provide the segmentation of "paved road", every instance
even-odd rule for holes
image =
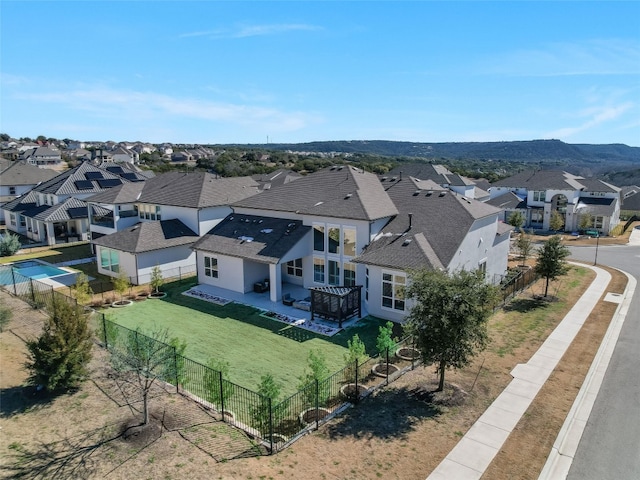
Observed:
[[[637,288],[628,315],[622,329],[599,393],[588,421],[567,478],[571,480],[633,480],[640,479],[640,288]],[[635,242],[622,246],[600,246],[597,251],[597,265],[608,265],[625,271],[640,281],[640,235],[634,234]],[[571,247],[571,259],[593,263],[596,259],[596,247]]]

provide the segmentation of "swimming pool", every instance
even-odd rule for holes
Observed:
[[[70,275],[69,271],[33,260],[28,260],[2,266],[0,270],[0,284],[5,285],[12,284],[14,281],[14,275],[12,274],[12,270],[20,275],[24,277],[28,277],[35,280],[39,280],[58,277],[64,275]],[[19,277],[16,281],[22,281]]]

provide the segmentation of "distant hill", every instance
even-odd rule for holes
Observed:
[[[298,152],[365,154],[393,157],[406,157],[446,163],[448,161],[499,162],[513,162],[536,165],[545,168],[560,168],[578,174],[588,176],[596,176],[640,168],[640,147],[632,147],[622,144],[597,145],[593,144],[567,144],[561,140],[542,140],[493,142],[457,142],[435,143],[401,142],[380,140],[370,141],[326,141],[292,144],[262,144],[242,145],[242,147],[270,150],[288,150]]]

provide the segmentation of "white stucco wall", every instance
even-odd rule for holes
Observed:
[[[157,264],[161,269],[163,278],[175,278],[186,274],[195,270],[196,256],[195,252],[188,246],[179,246],[181,247],[168,248],[151,252],[142,253],[137,255],[138,279],[137,284],[145,284],[150,282],[152,270]]]

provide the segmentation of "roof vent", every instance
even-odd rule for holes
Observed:
[[[413,196],[415,196],[419,195],[420,191],[418,188],[413,194]]]
[[[446,193],[445,191],[441,191],[439,194],[439,197],[444,197]]]
[[[381,182],[386,181],[388,177],[384,176],[380,178]]]
[[[412,241],[412,239],[410,238],[408,238],[404,240],[402,245],[405,246],[409,245]]]
[[[396,181],[397,180],[397,176],[396,178],[395,176],[391,178],[391,181]]]
[[[431,191],[427,191],[426,195],[427,197],[431,196],[433,192]]]
[[[235,218],[232,216],[230,218],[229,216],[229,221],[231,221]]]
[[[343,168],[343,166],[339,166],[338,168],[337,166],[337,170],[341,171]]]
[[[347,195],[346,193],[345,199],[348,199],[352,197],[352,193],[348,193]]]
[[[266,229],[262,229],[261,232],[262,233],[268,234],[273,232],[273,229],[269,228],[264,228]]]
[[[336,166],[331,166],[333,167],[330,167],[331,172],[332,171],[336,169]]]

